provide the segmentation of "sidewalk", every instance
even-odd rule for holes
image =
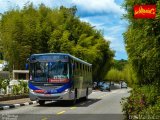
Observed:
[[[0,101],[0,110],[3,110],[17,107],[30,105],[33,104],[38,103],[35,101],[30,101],[30,99],[28,98],[25,98],[21,99],[12,100],[4,101]]]

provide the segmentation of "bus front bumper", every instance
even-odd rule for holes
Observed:
[[[36,93],[32,91],[31,92],[30,90],[29,95],[31,101],[36,101],[34,100],[38,101],[41,100],[50,101],[65,100],[73,100],[74,98],[74,92],[73,91],[69,91],[61,93],[51,94],[46,94]]]

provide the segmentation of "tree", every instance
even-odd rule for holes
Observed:
[[[124,33],[124,37],[126,46],[127,54],[128,52],[129,61],[130,61],[134,71],[135,71],[137,78],[138,83],[141,85],[148,84],[157,83],[160,85],[159,77],[160,71],[160,59],[159,61],[160,55],[160,34],[159,36],[160,30],[160,21],[159,23],[160,15],[160,7],[159,9],[160,4],[160,0],[146,1],[139,0],[137,1],[129,0],[125,0],[124,6],[126,9],[127,10],[127,14],[124,15],[124,18],[128,20],[129,22],[128,30]],[[156,4],[157,8],[156,17],[155,19],[134,19],[133,16],[133,6],[136,4]]]
[[[125,79],[124,78],[123,72],[118,70],[114,68],[112,68],[107,74],[106,76],[106,80],[111,81],[118,82]]]
[[[93,80],[103,80],[106,73],[109,69],[112,63],[112,58],[113,60],[114,53],[109,47],[109,41],[105,40],[103,35],[100,31],[93,29],[91,25],[88,23],[80,21],[79,17],[75,15],[77,10],[75,6],[70,8],[66,8],[62,6],[59,8],[51,9],[42,4],[38,8],[34,8],[32,4],[26,6],[21,10],[13,9],[3,14],[2,18],[0,21],[0,40],[2,40],[2,43],[4,54],[5,59],[9,62],[9,66],[10,70],[15,69],[25,69],[25,61],[31,54],[35,53],[39,53],[58,52],[69,53],[92,64],[93,64]]]
[[[125,65],[126,65],[128,61],[126,60],[120,59],[122,60],[114,60],[113,67],[119,70],[123,70]]]

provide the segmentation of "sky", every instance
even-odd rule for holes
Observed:
[[[128,23],[123,18],[122,20],[122,16],[125,12],[125,11],[121,6],[124,0],[0,0],[0,13],[2,13],[3,15],[4,12],[10,10],[8,9],[17,8],[22,9],[26,4],[30,4],[31,2],[35,5],[33,6],[37,6],[42,3],[51,8],[59,7],[62,5],[68,7],[76,6],[77,8],[77,16],[79,16],[82,21],[89,22],[94,28],[102,31],[105,39],[111,42],[110,44],[110,48],[115,51],[115,56],[114,58],[118,60],[123,59],[128,59],[127,54],[125,50],[125,47],[122,33],[127,29]]]

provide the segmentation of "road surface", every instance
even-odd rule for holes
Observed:
[[[106,91],[104,92],[98,91],[94,91],[90,96],[89,94],[89,98],[87,101],[81,100],[80,100],[73,106],[68,105],[66,102],[48,102],[43,106],[39,106],[39,104],[36,104],[28,106],[21,107],[13,109],[6,110],[0,111],[1,117],[0,119],[5,120],[63,120],[112,120],[122,120],[124,116],[122,114],[122,107],[120,103],[121,99],[121,98],[129,96],[129,95],[128,91],[131,89],[127,89],[123,88],[125,89],[117,89],[111,90],[111,92]]]

